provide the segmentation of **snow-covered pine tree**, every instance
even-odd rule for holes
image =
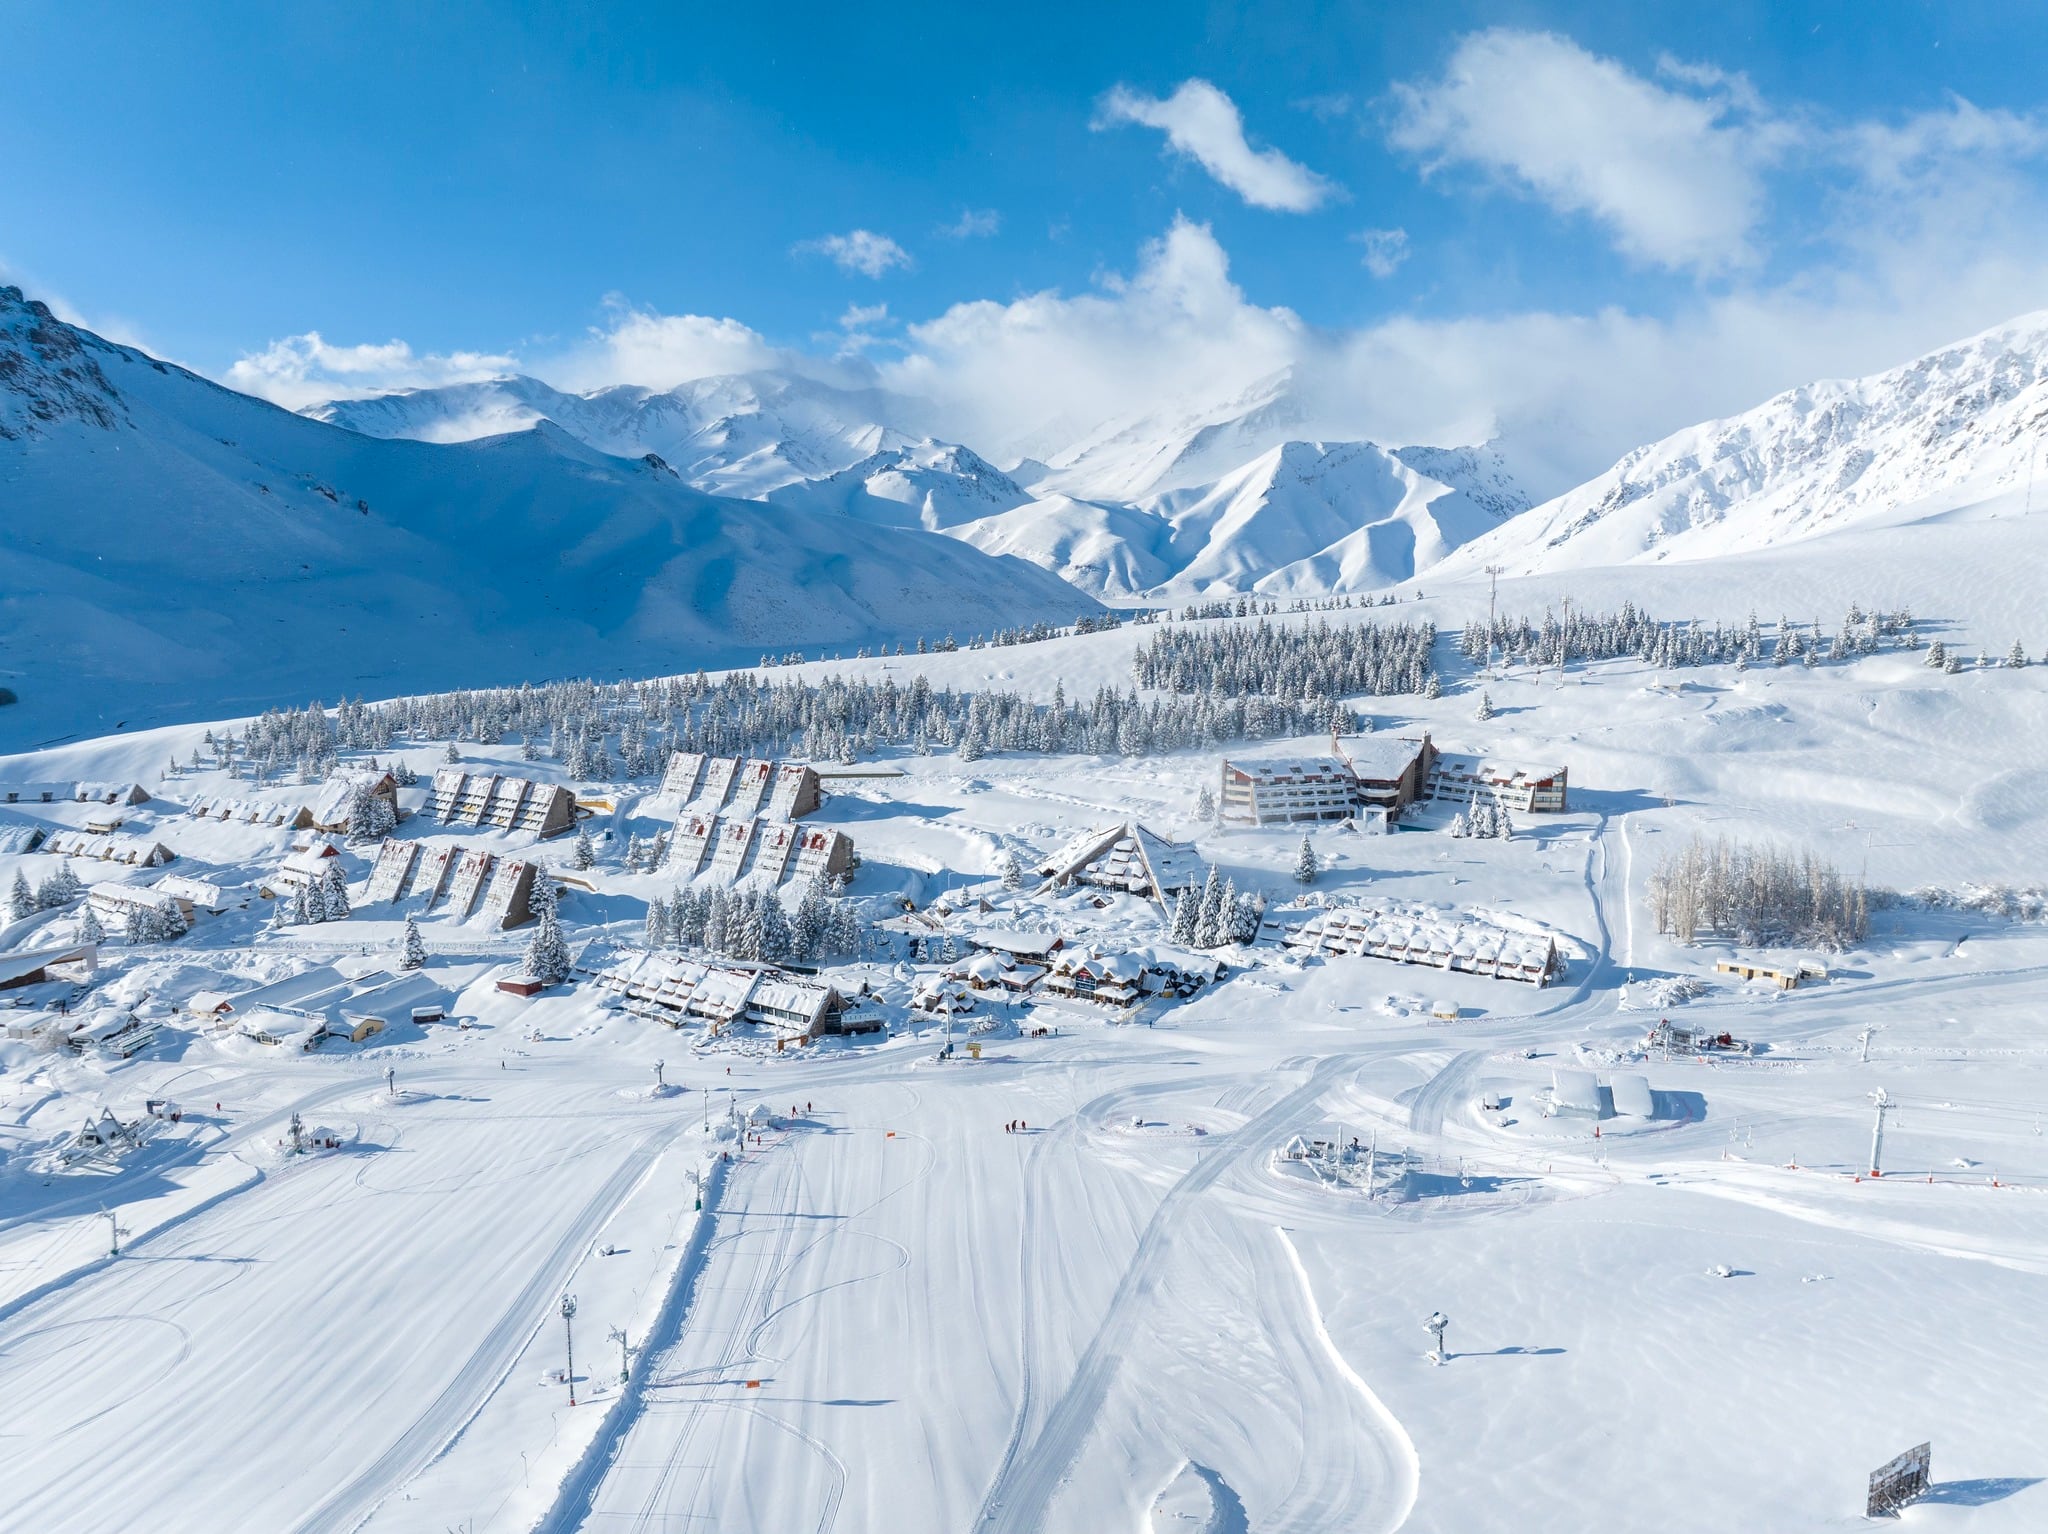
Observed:
[[[758,906],[761,937],[758,958],[768,962],[780,962],[790,956],[791,932],[788,917],[777,895],[772,891],[764,891],[759,898]]]
[[[1483,691],[1475,712],[1475,719],[1481,722],[1489,721],[1494,716],[1494,709],[1490,699],[1490,693]]]
[[[1248,945],[1256,942],[1264,912],[1264,901],[1262,896],[1248,892],[1238,897],[1234,905],[1231,938],[1236,943]]]
[[[1461,810],[1455,814],[1448,828],[1449,835],[1455,838],[1467,838],[1471,833],[1470,826],[1466,813]]]
[[[1296,882],[1304,886],[1315,884],[1320,872],[1320,863],[1310,837],[1304,834],[1300,844],[1294,874]]]
[[[1023,871],[1020,861],[1013,850],[1005,849],[999,860],[998,871],[1001,884],[1005,890],[1015,891],[1021,888],[1023,881]]]
[[[462,760],[460,752],[454,739],[450,738],[447,742],[444,754],[444,761],[451,765],[459,764]]]
[[[154,929],[158,941],[171,941],[183,936],[190,928],[179,905],[169,897],[165,897],[157,906],[154,912]]]
[[[416,970],[424,966],[427,960],[427,952],[415,919],[408,914],[400,946],[399,962],[401,970]]]
[[[1239,896],[1232,876],[1224,881],[1220,894],[1212,941],[1205,946],[1213,948],[1235,941],[1237,924],[1239,920]]]
[[[689,889],[679,889],[670,907],[674,914],[675,940],[679,946],[697,947],[705,944],[709,898]]]
[[[1493,835],[1498,839],[1506,840],[1512,838],[1513,830],[1511,819],[1508,811],[1504,805],[1496,805]]]
[[[520,758],[523,763],[530,763],[539,760],[540,754],[538,747],[531,732],[527,732],[522,739]]]
[[[744,961],[759,961],[762,957],[763,921],[758,894],[747,892],[737,896],[728,917],[725,952],[731,957]]]
[[[1191,888],[1183,888],[1177,897],[1173,908],[1171,935],[1174,942],[1188,946],[1194,946],[1198,916],[1197,897]]]
[[[657,894],[649,899],[645,918],[644,941],[648,949],[655,950],[668,946],[673,925],[670,906]]]
[[[725,889],[714,887],[707,897],[701,945],[711,952],[722,954],[728,951],[729,929],[732,917],[732,903]]]
[[[1216,818],[1216,800],[1208,785],[1204,783],[1199,790],[1195,808],[1195,818],[1199,824],[1212,824]]]
[[[322,920],[333,921],[344,920],[352,914],[345,875],[338,858],[329,860],[322,876],[325,914]]]
[[[317,879],[298,886],[293,903],[293,918],[295,923],[301,925],[327,921],[324,884]]]
[[[9,900],[10,918],[18,920],[34,914],[37,908],[37,903],[23,871],[18,868],[10,889]]]
[[[1441,683],[1437,674],[1433,671],[1428,674],[1423,691],[1424,696],[1431,699],[1441,698],[1442,692]]]
[[[542,911],[538,925],[527,946],[524,966],[527,973],[547,984],[558,984],[567,978],[571,969],[571,956],[555,910],[550,906]]]
[[[2006,665],[2013,668],[2024,668],[2028,663],[2028,658],[2020,640],[2016,637],[2006,657]]]
[[[816,880],[808,881],[802,892],[796,909],[790,920],[789,956],[799,962],[807,962],[818,955],[825,941],[827,914],[823,896]]]
[[[156,927],[156,914],[154,910],[144,907],[130,909],[126,916],[124,938],[129,945],[138,946],[153,940]]]
[[[579,870],[587,870],[593,867],[596,860],[596,851],[587,827],[579,825],[572,853],[572,865]]]
[[[637,833],[629,833],[629,838],[625,853],[625,868],[631,872],[640,872],[644,864],[644,848],[641,839]]]
[[[1199,948],[1213,948],[1223,942],[1223,874],[1216,864],[1208,864],[1208,879],[1202,883],[1202,901],[1194,913],[1194,947]]]
[[[1929,645],[1924,662],[1926,666],[1936,669],[1944,669],[1947,661],[1946,646],[1942,640],[1936,639]]]
[[[106,934],[103,926],[97,914],[89,904],[84,909],[79,920],[76,939],[82,943],[97,944],[104,942]]]

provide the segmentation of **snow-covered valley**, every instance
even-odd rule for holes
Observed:
[[[521,378],[285,413],[75,329],[6,290],[0,309],[0,485],[7,497],[0,925],[0,1530],[202,1529],[1283,1531],[1838,1528],[1862,1515],[1870,1470],[1931,1441],[1932,1486],[1906,1517],[1924,1529],[2031,1530],[2044,1518],[2031,1400],[2048,1355],[2034,1316],[2048,1271],[2048,1057],[2035,1002],[2048,971],[2048,681],[2036,573],[2048,565],[2048,488],[2034,485],[2038,322],[2022,321],[1871,380],[1810,388],[1640,450],[1593,484],[1528,510],[1496,449],[1390,449],[1329,434],[1287,386],[1081,430],[1010,467],[925,431],[906,401],[761,375],[578,396]]]

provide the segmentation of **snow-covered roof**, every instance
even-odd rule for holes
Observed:
[[[1337,756],[1318,755],[1246,760],[1231,758],[1224,765],[1258,782],[1271,783],[1294,781],[1324,781],[1332,779],[1347,779],[1353,776],[1351,765]]]
[[[1558,1067],[1552,1071],[1552,1097],[1559,1107],[1572,1111],[1598,1114],[1601,1104],[1598,1084],[1593,1071],[1573,1068]]]
[[[66,946],[49,947],[0,956],[0,985],[16,982],[51,964],[72,961],[90,961],[96,959],[96,947],[91,944],[74,943]]]
[[[1475,778],[1482,782],[1521,788],[1564,777],[1568,769],[1561,764],[1543,765],[1517,764],[1475,754],[1439,752],[1432,770],[1435,774]]]
[[[1335,743],[1349,770],[1362,781],[1391,782],[1396,780],[1414,764],[1423,749],[1423,740],[1384,733],[1339,736]]]
[[[1082,881],[1159,898],[1201,883],[1205,870],[1193,845],[1172,842],[1136,821],[1125,821],[1083,833],[1068,840],[1039,866],[1039,875],[1059,883]]]
[[[181,874],[168,874],[154,881],[152,888],[161,893],[177,897],[209,911],[219,911],[225,909],[227,901],[224,890],[219,884]]]

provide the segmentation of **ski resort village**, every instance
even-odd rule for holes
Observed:
[[[160,13],[117,3],[115,26],[28,4],[0,111],[0,1263],[0,1534],[1680,1534],[2048,1530],[2048,245],[2039,238],[2048,122],[2017,19],[1991,46],[1968,17],[1669,16],[1476,20],[1250,5],[1127,32],[1128,17],[765,13],[489,17]]]

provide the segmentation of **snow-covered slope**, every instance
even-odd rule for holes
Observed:
[[[643,674],[755,659],[764,649],[868,644],[889,638],[1071,619],[1093,605],[1059,580],[1022,562],[993,560],[955,540],[702,494],[658,458],[611,458],[553,425],[457,445],[379,439],[282,411],[57,321],[14,289],[0,288],[0,675],[23,701],[0,711],[0,742],[22,745],[68,733],[362,693],[494,683],[582,672]]]
[[[1112,597],[1172,597],[1252,591],[1289,595],[1370,590],[1392,585],[1432,568],[1454,548],[1493,529],[1522,503],[1491,450],[1386,449],[1371,443],[1288,441],[1207,484],[1155,494],[1133,504],[1052,496],[956,531],[979,547],[1029,558],[1089,591]]]
[[[665,391],[622,385],[582,394],[566,393],[538,380],[520,376],[323,404],[308,415],[379,437],[455,442],[527,427],[544,418],[604,452],[627,458],[655,452],[697,489],[753,499],[792,483],[841,473],[868,459],[914,446],[923,434],[902,423],[918,420],[922,405],[879,390],[846,390],[783,372],[758,372],[699,379]]]
[[[1692,427],[1630,453],[1605,474],[1527,513],[1452,557],[1441,574],[1476,572],[1491,562],[1528,573],[1657,560],[1699,560],[1752,551],[1832,532],[1971,514],[1989,500],[2018,498],[2024,511],[2048,414],[2048,312],[2026,316],[1895,369],[1854,381],[1825,381],[1788,391],[1741,415]]]

